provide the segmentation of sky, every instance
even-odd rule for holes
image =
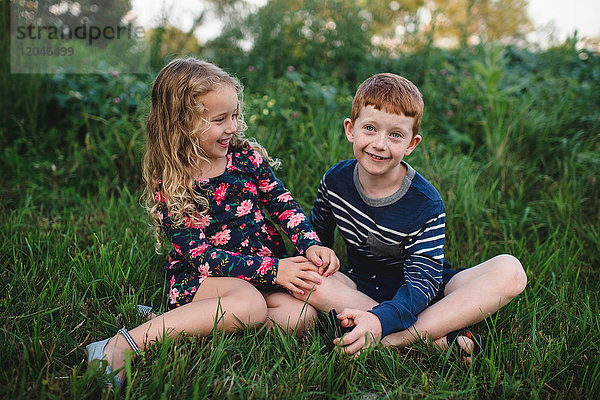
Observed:
[[[600,0],[529,0],[528,12],[539,32],[531,35],[531,39],[539,43],[543,42],[553,26],[556,39],[562,41],[577,30],[579,38],[588,37],[600,37]],[[138,23],[148,27],[156,25],[156,21],[164,4],[169,4],[170,22],[184,30],[192,25],[191,15],[196,14],[198,7],[202,4],[202,0],[188,1],[141,0],[132,0],[133,9],[138,18]],[[199,34],[202,36],[201,41],[215,37],[220,25],[218,21],[210,20],[202,28]],[[249,0],[256,6],[264,4],[267,0]]]

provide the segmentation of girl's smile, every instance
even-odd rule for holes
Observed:
[[[203,122],[198,132],[199,142],[200,146],[207,156],[208,160],[201,173],[202,177],[208,177],[217,176],[224,172],[227,162],[227,154],[231,139],[233,134],[237,132],[238,124],[238,115],[239,107],[237,93],[234,87],[227,85],[222,85],[200,97],[200,101],[204,104],[205,112],[203,116]]]

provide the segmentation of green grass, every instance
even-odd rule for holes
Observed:
[[[598,302],[600,253],[599,201],[600,137],[599,58],[594,55],[582,62],[573,49],[556,49],[542,54],[483,46],[454,53],[432,50],[386,63],[397,72],[415,70],[423,57],[435,64],[416,82],[422,89],[427,107],[423,123],[424,140],[407,161],[438,188],[448,207],[446,257],[456,266],[471,266],[502,252],[519,257],[530,280],[525,291],[492,318],[475,326],[489,344],[482,357],[469,368],[450,352],[438,352],[422,342],[402,351],[376,348],[353,360],[334,352],[329,329],[321,325],[302,339],[263,329],[240,334],[163,341],[127,367],[128,381],[117,398],[348,398],[572,398],[594,398],[600,389],[600,307]],[[108,77],[64,77],[59,86],[35,75],[15,103],[20,105],[30,97],[34,110],[9,109],[11,115],[3,116],[0,203],[0,398],[96,399],[108,397],[99,374],[85,368],[84,345],[114,334],[120,326],[132,327],[139,323],[132,306],[141,302],[162,310],[166,295],[161,272],[167,256],[155,254],[147,219],[139,202],[145,99],[140,107],[115,110],[99,98],[83,108],[65,97],[67,117],[63,126],[45,120],[63,86],[93,89],[107,83]],[[247,85],[245,100],[249,133],[284,163],[278,174],[305,209],[309,212],[321,176],[332,163],[351,156],[351,148],[342,134],[342,119],[349,113],[353,83],[317,82],[300,73]],[[125,93],[137,85],[124,76],[122,81],[109,83]],[[17,97],[18,89],[6,78],[2,83]]]

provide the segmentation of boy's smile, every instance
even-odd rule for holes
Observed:
[[[378,110],[371,105],[363,108],[354,123],[349,119],[344,120],[345,133],[348,139],[353,145],[353,152],[358,164],[359,179],[363,188],[370,197],[384,197],[392,194],[399,189],[402,184],[406,171],[401,162],[404,156],[408,156],[422,139],[420,135],[412,136],[412,130],[415,118],[396,114],[392,114],[382,110]]]

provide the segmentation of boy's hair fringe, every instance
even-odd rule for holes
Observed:
[[[163,242],[158,207],[160,201],[165,201],[171,220],[175,226],[186,226],[198,224],[201,217],[208,212],[209,200],[193,190],[194,178],[193,171],[202,171],[201,164],[209,161],[198,140],[198,132],[207,121],[203,119],[205,108],[199,98],[222,85],[229,85],[235,89],[238,96],[238,129],[231,139],[230,144],[233,148],[249,146],[260,152],[274,167],[278,166],[279,160],[270,160],[265,149],[253,140],[245,137],[243,132],[247,129],[242,112],[243,94],[243,86],[238,80],[213,64],[193,58],[178,58],[173,60],[160,71],[156,78],[152,89],[151,104],[146,127],[146,146],[142,169],[144,184],[143,200],[145,209],[148,213],[156,241],[155,250],[159,252]]]
[[[390,113],[414,118],[413,131],[412,130],[413,137],[418,134],[423,113],[424,105],[422,95],[417,87],[407,79],[398,75],[390,73],[381,73],[372,76],[365,80],[358,88],[352,103],[351,120],[353,124],[358,117],[362,109],[368,106],[372,106],[376,109]]]

